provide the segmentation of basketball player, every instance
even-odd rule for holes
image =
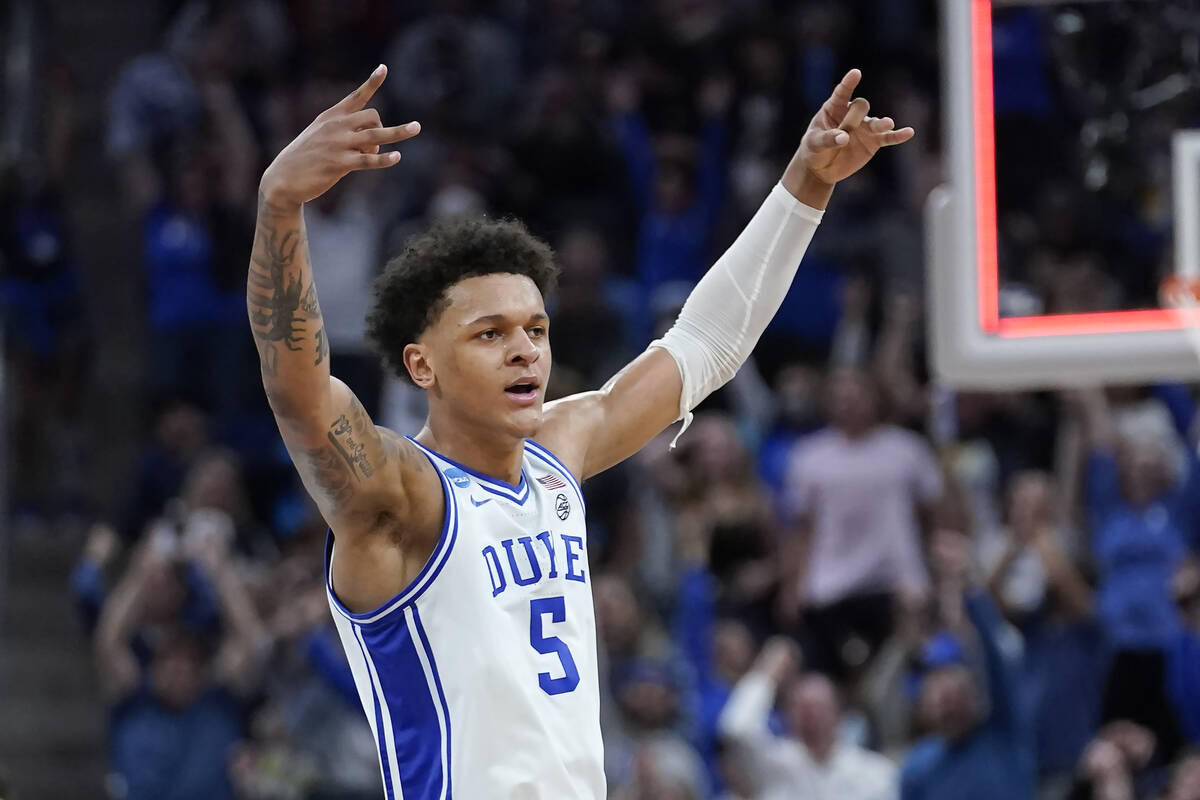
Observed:
[[[378,280],[368,328],[390,366],[428,392],[429,414],[423,430],[407,438],[373,424],[349,388],[330,374],[329,351],[306,245],[302,208],[351,171],[392,167],[400,155],[378,149],[418,134],[418,123],[385,128],[368,103],[387,75],[382,64],[361,87],[322,114],[278,155],[263,175],[248,285],[248,309],[268,399],[297,470],[330,527],[325,554],[329,603],[378,747],[386,797],[412,800],[591,799],[606,796],[599,717],[596,641],[581,482],[629,457],[734,375],[782,301],[836,182],[858,171],[881,147],[907,141],[914,131],[868,116],[866,99],[850,100],[861,74],[851,70],[816,115],[780,181],[734,244],[697,285],[673,328],[600,389],[542,406],[551,364],[550,323],[542,300],[556,273],[550,250],[514,221],[469,220],[443,224],[412,240]]]

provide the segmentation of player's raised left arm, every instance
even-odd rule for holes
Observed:
[[[674,421],[688,418],[692,409],[736,374],[781,304],[818,225],[835,184],[861,169],[880,148],[905,142],[915,134],[911,128],[896,129],[892,119],[868,117],[869,103],[863,98],[851,99],[862,75],[856,68],[845,76],[815,116],[779,182],[741,234],[692,291],[674,326],[598,391],[569,397],[546,407],[545,439],[583,479],[602,471],[631,456]]]

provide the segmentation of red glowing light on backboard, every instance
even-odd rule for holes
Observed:
[[[998,325],[998,257],[995,171],[992,12],[992,0],[973,0],[972,9],[973,75],[973,89],[976,138],[975,145],[977,257],[980,326],[985,332],[996,333]]]
[[[975,126],[975,208],[977,239],[977,273],[979,325],[984,332],[1005,337],[1024,337],[1116,333],[1179,329],[1186,324],[1174,309],[1158,309],[1000,318],[999,313],[999,284],[998,263],[992,18],[993,0],[971,0],[973,95]]]

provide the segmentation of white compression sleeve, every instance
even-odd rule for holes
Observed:
[[[824,213],[800,202],[778,183],[740,235],[691,292],[673,327],[649,346],[665,349],[675,360],[683,381],[679,412],[686,429],[692,418],[691,412],[704,398],[731,379],[749,356],[785,296]]]

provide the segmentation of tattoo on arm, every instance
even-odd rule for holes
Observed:
[[[317,299],[315,281],[308,287],[300,301],[300,309],[310,318],[320,317],[320,311]]]
[[[272,342],[282,342],[291,352],[300,350],[308,322],[320,320],[321,316],[314,283],[310,278],[306,289],[303,285],[305,271],[303,249],[306,245],[303,229],[284,224],[266,201],[260,198],[259,214],[248,279],[248,297],[251,307],[251,327],[260,346]]]
[[[358,480],[373,475],[373,469],[365,452],[365,446],[353,438],[349,423],[343,415],[334,425],[332,429],[327,435],[331,444],[348,466],[353,477]]]
[[[374,427],[359,399],[352,397],[350,406],[330,424],[327,433],[328,444],[305,451],[306,461],[304,472],[320,491],[336,506],[345,506],[353,500],[363,481],[371,478],[386,465],[393,454],[404,462],[414,457],[415,450],[399,437],[389,431]]]
[[[275,345],[269,342],[264,342],[261,346],[261,351],[260,364],[263,374],[269,377],[276,377],[278,368],[278,352]]]
[[[314,366],[321,364],[329,354],[329,345],[327,336],[323,327],[317,331],[315,338],[316,340],[316,354]]]
[[[296,231],[288,231],[282,235],[282,241],[276,241],[277,234],[270,223],[260,223],[258,236],[264,243],[263,252],[253,255],[249,281],[251,299],[258,307],[252,311],[251,320],[255,336],[261,341],[281,341],[291,350],[298,350],[304,329],[303,320],[296,313],[300,304],[300,282],[298,276],[287,275],[299,238]]]
[[[328,445],[306,451],[311,476],[320,489],[336,504],[346,503],[356,492],[356,484],[373,475],[377,469],[387,463],[389,447],[382,440],[359,400],[352,396],[350,407],[333,421],[327,432]],[[376,464],[372,462],[366,443],[372,435],[378,440]]]
[[[364,443],[369,435],[378,436],[361,403],[357,398],[353,398],[350,409],[333,422],[327,435],[330,442],[345,462],[353,476],[358,480],[371,477],[375,471],[376,467],[386,463],[387,453],[383,447],[378,449],[380,464],[372,464]]]

